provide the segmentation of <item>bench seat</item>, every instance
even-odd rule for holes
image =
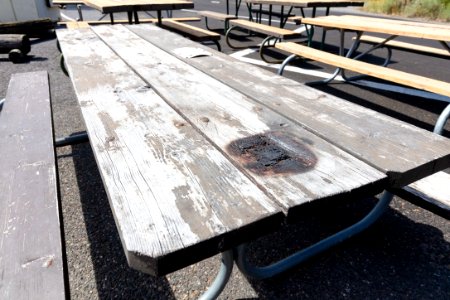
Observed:
[[[423,53],[431,55],[440,57],[449,58],[450,56],[450,52],[444,49],[440,49],[438,48],[420,45],[404,42],[391,40],[387,42],[386,41],[385,45],[391,48],[398,49],[410,52]],[[368,35],[362,35],[360,39],[360,43],[378,44],[384,41],[386,39],[382,38]]]
[[[225,22],[224,23],[224,29],[225,33],[228,30],[229,26],[229,21],[233,19],[237,19],[238,17],[233,15],[225,14],[212,11],[199,11],[196,13],[201,16],[205,17],[205,24],[207,29],[212,30],[209,26],[208,23],[208,18],[217,20]]]
[[[53,129],[48,75],[46,71],[28,73],[14,74],[9,84],[4,106],[0,114],[0,183],[0,231],[2,235],[0,245],[0,299],[65,299],[65,286],[61,228],[60,227],[60,212],[58,199],[57,176],[53,138]]]
[[[389,81],[419,89],[450,97],[450,83],[430,78],[380,66],[344,57],[290,42],[278,43],[274,46],[279,49],[299,56],[305,58],[310,59],[345,69]]]
[[[401,190],[396,190],[395,193],[401,197],[415,204],[433,212],[447,219],[450,219],[450,190],[448,186],[450,182],[450,174],[443,171],[441,171],[411,184],[405,187]]]
[[[162,19],[162,25],[164,28],[168,28],[173,30],[186,36],[195,41],[201,42],[208,41],[212,41],[217,47],[220,52],[222,48],[218,42],[221,38],[220,34],[207,30],[187,24],[179,22],[175,20],[167,19]]]

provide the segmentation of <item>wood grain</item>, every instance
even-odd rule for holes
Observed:
[[[212,11],[199,11],[196,13],[202,16],[214,19],[226,21],[226,20],[237,19],[237,17],[233,15],[223,14],[225,13],[220,13]]]
[[[388,19],[369,17],[357,17],[349,15],[345,15],[341,16],[328,16],[313,18],[303,18],[301,21],[302,24],[307,24],[333,28],[339,28],[366,32],[381,33],[427,39],[442,41],[450,41],[450,26],[445,25],[415,22],[399,21]]]
[[[207,40],[220,40],[221,35],[215,32],[214,32],[204,29],[187,24],[178,22],[179,21],[168,19],[163,19],[161,24],[165,27],[170,28],[175,30],[186,34],[198,41]]]
[[[196,44],[191,41],[148,25],[126,26],[138,35],[165,50],[176,55],[179,49],[200,49],[210,54],[197,57],[193,59],[178,57],[205,73],[210,75],[248,96],[264,106],[279,112],[293,122],[299,124],[308,130],[325,139],[380,170],[388,175],[392,186],[401,187],[448,167],[450,163],[450,141],[440,136],[344,100],[322,92],[286,78],[279,76],[255,66],[245,63],[201,45]]]
[[[450,53],[448,50],[444,49],[414,44],[400,41],[391,40],[387,42],[386,41],[385,45],[392,48],[399,49],[407,51],[416,52],[435,55],[437,56],[450,57]],[[374,44],[378,44],[384,41],[386,39],[378,37],[366,35],[362,35],[359,42]]]
[[[0,299],[65,299],[65,293],[57,185],[57,178],[53,142],[52,119],[47,71],[13,74],[9,85],[4,106],[0,114],[0,192]]]
[[[143,78],[177,111],[182,115],[230,159],[251,177],[281,205],[289,217],[294,217],[300,207],[313,201],[335,199],[349,197],[355,194],[373,193],[382,188],[384,177],[382,173],[378,172],[282,116],[256,103],[252,99],[189,65],[133,34],[123,26],[107,26],[92,28],[107,44]],[[273,174],[259,173],[240,157],[236,157],[229,147],[238,141],[248,141],[259,136],[263,136],[299,154],[299,159],[307,160],[309,164],[298,170]],[[234,75],[240,72],[235,68]],[[148,31],[153,34],[150,26]],[[157,34],[158,29],[153,33]]]
[[[130,266],[147,273],[161,275],[181,268],[269,232],[278,227],[283,219],[280,209],[253,183],[234,166],[198,132],[193,126],[167,105],[157,92],[137,75],[106,45],[90,30],[59,30],[57,34],[85,121],[89,137]]]
[[[400,84],[450,97],[450,83],[426,77],[405,72],[352,59],[308,47],[290,42],[285,42],[283,43],[278,43],[274,46],[278,49],[283,50],[291,54],[295,54],[301,57],[317,61],[348,70],[390,81]]]

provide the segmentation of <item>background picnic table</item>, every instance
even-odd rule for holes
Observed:
[[[220,299],[262,298],[283,299],[315,298],[382,299],[406,298],[411,299],[445,299],[450,293],[450,222],[397,198],[378,223],[360,236],[305,264],[284,276],[265,281],[251,281],[235,270]],[[161,278],[155,278],[131,269],[127,266],[119,238],[93,155],[88,144],[58,149],[58,159],[70,285],[72,299],[139,299],[143,298],[154,299],[192,299],[201,294],[216,274],[219,260],[217,256]],[[54,109],[56,135],[61,136],[84,130],[77,103],[70,80],[64,76],[59,66],[59,56],[54,39],[33,44],[29,63],[13,64],[4,56],[0,56],[0,98],[4,98],[11,73],[47,69],[50,77]],[[253,244],[251,254],[260,263],[269,263],[321,238],[352,222],[360,216],[352,212],[369,209],[372,202],[370,199],[361,204],[346,204],[314,218],[306,216],[300,223],[285,227],[281,232],[264,238]],[[426,128],[431,129],[443,105],[414,98],[406,99],[400,95],[370,91],[348,85],[332,84],[319,89]],[[449,68],[442,68],[442,60],[437,60],[398,52],[398,61],[411,61],[407,70],[445,80],[449,78]],[[196,2],[196,9],[217,10],[219,4],[213,4],[208,1]],[[285,73],[299,81],[311,79],[302,75]],[[327,42],[337,44],[337,38],[330,33]],[[445,134],[449,136],[449,125]]]

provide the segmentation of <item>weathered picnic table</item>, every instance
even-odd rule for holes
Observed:
[[[138,11],[157,11],[158,24],[161,24],[163,10],[169,10],[167,11],[175,10],[193,8],[194,6],[193,1],[189,0],[82,0],[88,6],[96,9],[105,14],[110,14],[111,23],[114,23],[113,13],[122,12],[127,12],[129,21],[129,23],[133,23],[133,15],[134,17],[134,23],[138,24],[139,22]]]
[[[387,189],[400,187],[450,166],[450,140],[249,65],[152,25],[123,25],[58,30],[57,34],[78,99],[91,144],[107,193],[128,262],[131,267],[153,275],[164,275],[223,251],[222,269],[216,280],[204,296],[209,299],[217,296],[228,280],[236,252],[238,265],[245,274],[258,278],[275,275],[363,230],[377,219],[390,202],[392,195],[387,191],[374,209],[360,222],[276,264],[262,269],[247,265],[244,244],[277,229],[284,221],[295,221],[303,210],[310,205],[321,205],[346,199],[374,195]]]

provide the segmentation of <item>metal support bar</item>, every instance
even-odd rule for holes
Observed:
[[[1,99],[0,100],[0,112],[2,108],[5,101],[5,98]]]
[[[450,52],[450,47],[447,42],[444,41],[440,41],[441,45],[442,44],[444,48]]]
[[[277,74],[281,76],[282,75],[285,68],[290,62],[291,61],[297,58],[298,56],[295,54],[291,54],[293,55],[288,56],[283,62],[279,68],[277,72]]]
[[[242,0],[235,0],[235,16],[238,17],[238,15],[240,7]]]
[[[252,266],[245,260],[246,244],[237,247],[237,256],[236,263],[242,273],[250,277],[257,279],[266,279],[280,274],[294,267],[312,257],[323,252],[336,245],[350,238],[366,229],[376,221],[383,213],[393,198],[393,194],[385,190],[381,198],[375,206],[363,219],[356,223],[323,240],[296,253],[271,265],[263,267]]]
[[[260,57],[264,62],[269,63],[279,63],[283,62],[279,60],[274,61],[270,61],[265,58],[264,53],[264,48],[272,46],[270,45],[270,41],[274,40],[272,47],[274,47],[277,42],[281,40],[281,39],[276,37],[270,36],[269,36],[265,38],[261,44],[260,47],[259,51]],[[266,45],[267,43],[267,47]]]
[[[158,19],[157,24],[159,26],[161,26],[162,22],[162,17],[161,10],[158,10],[157,13],[157,21]]]
[[[82,10],[81,6],[82,6],[81,4],[77,4],[76,7],[77,11],[79,16],[78,21],[83,21],[83,17]]]
[[[445,125],[450,116],[450,103],[443,111],[440,115],[437,121],[433,131],[435,133],[442,135],[444,128]]]
[[[323,48],[325,41],[327,31],[326,28],[323,28],[322,31],[322,36],[321,40],[320,49],[324,49]],[[330,6],[326,6],[326,9],[325,16],[328,16],[330,11]]]
[[[114,18],[113,13],[108,14],[110,15],[110,19],[112,26],[114,23]]]
[[[222,51],[220,43],[216,40],[212,41],[216,46],[219,52],[221,52]]]
[[[233,267],[233,261],[234,257],[233,254],[233,250],[229,250],[222,253],[221,267],[214,281],[205,293],[201,296],[200,296],[199,300],[209,300],[216,299],[223,290],[230,278]]]
[[[132,13],[134,12],[130,11],[127,11],[128,21],[129,24],[132,24],[133,22],[133,18]]]
[[[86,132],[81,133],[73,134],[72,134],[69,136],[55,139],[55,146],[58,147],[62,147],[70,145],[80,144],[81,143],[85,143],[89,142],[89,138]]]

